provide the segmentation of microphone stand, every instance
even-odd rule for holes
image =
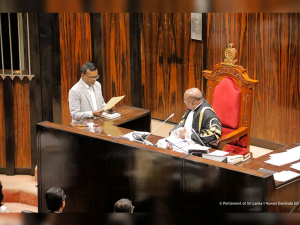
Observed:
[[[204,146],[205,146],[201,139],[195,131],[193,127],[192,129],[191,129],[194,134],[195,134],[202,144]]]
[[[172,117],[175,115],[174,113],[172,114],[162,123],[150,133],[145,137],[144,142],[145,142],[150,135],[161,126]]]
[[[190,153],[186,150],[178,146],[166,139],[165,138],[165,142],[167,142],[182,150],[187,154],[188,154]]]

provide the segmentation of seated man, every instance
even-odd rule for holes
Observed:
[[[219,119],[213,110],[211,106],[203,97],[201,91],[197,88],[192,88],[185,91],[184,96],[184,102],[188,109],[182,118],[181,122],[177,125],[171,130],[174,131],[179,128],[181,128],[179,134],[179,138],[186,139],[190,139],[197,143],[202,145],[202,141],[206,145],[213,142],[217,141],[221,136],[222,126]],[[195,133],[192,132],[195,131]]]
[[[115,213],[120,212],[134,213],[133,212],[134,206],[132,206],[132,204],[130,200],[128,199],[121,199],[117,201],[114,206],[114,211]]]
[[[65,203],[66,195],[65,195],[63,190],[59,187],[53,187],[49,189],[45,195],[46,200],[46,204],[48,209],[47,213],[62,213],[63,210],[65,206]]]
[[[102,91],[100,83],[96,81],[99,77],[97,68],[93,63],[87,62],[81,67],[81,79],[70,89],[69,94],[69,107],[71,116],[73,120],[79,120],[87,118],[91,118],[94,116],[99,116],[103,113],[102,109],[106,104],[103,98]]]

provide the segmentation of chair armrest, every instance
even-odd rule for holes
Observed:
[[[228,134],[223,136],[218,140],[215,142],[211,144],[210,143],[211,147],[218,149],[222,149],[224,145],[225,145],[231,141],[248,133],[249,130],[248,127],[243,126]]]

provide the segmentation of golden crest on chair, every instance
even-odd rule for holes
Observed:
[[[227,46],[229,47],[225,50],[225,57],[224,62],[230,64],[236,65],[236,64],[238,60],[236,59],[237,55],[237,51],[234,47],[234,45],[235,44],[231,43]]]

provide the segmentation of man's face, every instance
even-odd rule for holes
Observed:
[[[194,99],[191,97],[186,93],[184,95],[184,102],[188,109],[192,110],[195,108],[194,104],[195,106],[194,102]]]
[[[97,79],[96,77],[98,76],[98,72],[97,68],[95,71],[90,71],[89,69],[87,70],[85,75],[83,74],[81,74],[82,79],[86,84],[90,86],[94,85]]]

